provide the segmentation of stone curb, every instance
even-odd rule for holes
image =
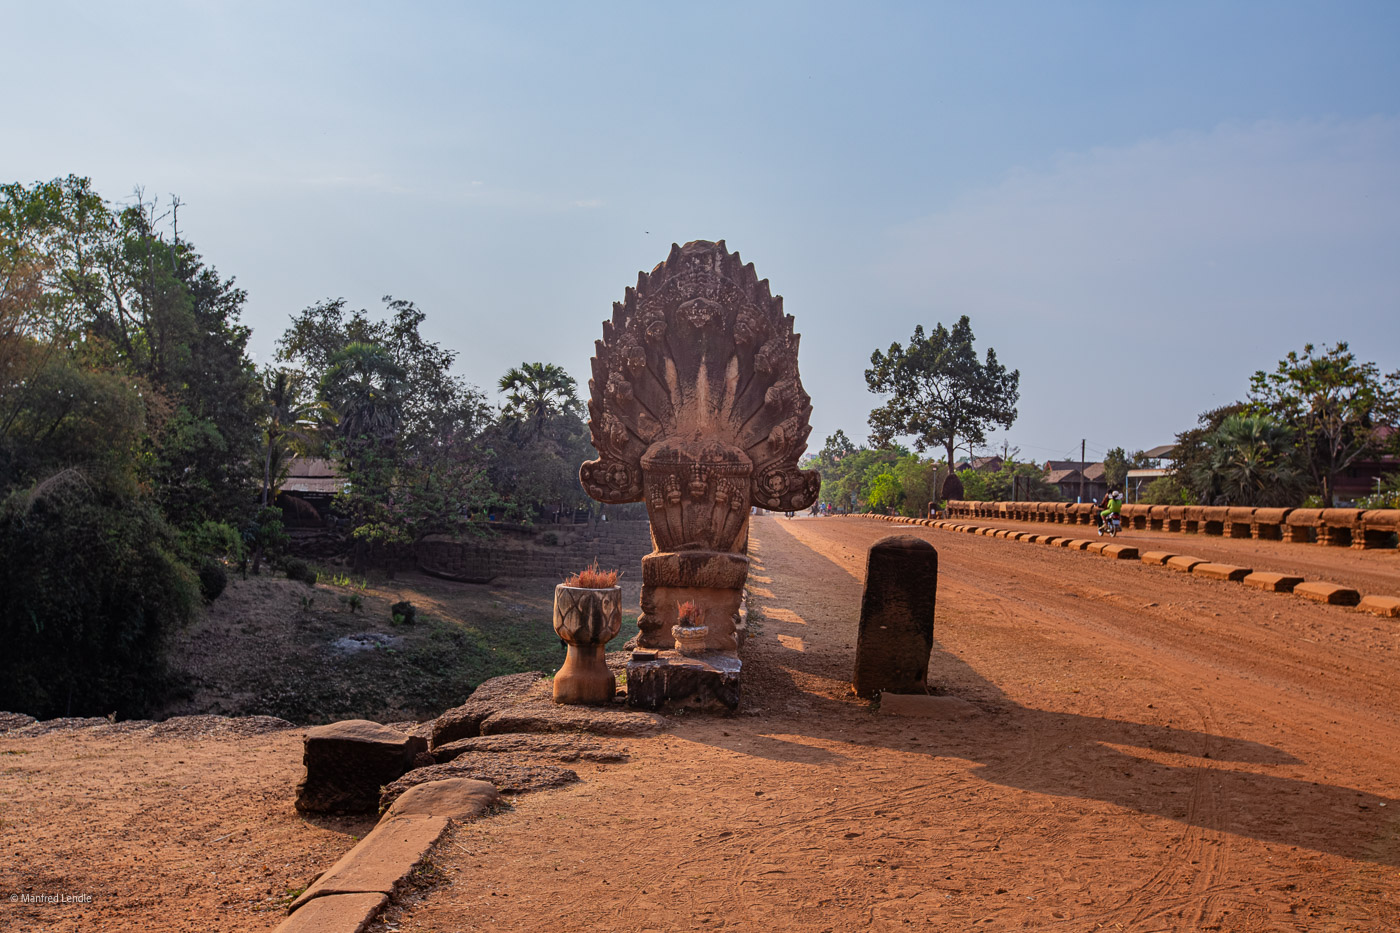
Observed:
[[[1191,567],[1191,574],[1209,579],[1237,582],[1243,581],[1246,577],[1253,573],[1253,569],[1218,563],[1202,563]]]
[[[1308,599],[1326,604],[1353,608],[1388,618],[1400,618],[1400,597],[1372,595],[1363,597],[1356,589],[1322,581],[1307,582],[1299,576],[1269,572],[1256,572],[1249,568],[1211,562],[1200,558],[1161,551],[1138,552],[1136,547],[1082,539],[1077,539],[981,526],[975,526],[947,520],[905,519],[889,516],[865,516],[889,522],[917,525],[1067,548],[1072,550],[1091,551],[1113,559],[1138,560],[1147,565],[1160,566],[1208,579],[1230,582],[1242,582],[1249,586],[1272,592],[1290,592]],[[863,517],[850,515],[836,517]]]
[[[1255,572],[1245,576],[1242,582],[1246,585],[1274,592],[1292,592],[1297,585],[1305,582],[1302,577],[1270,572]]]
[[[375,828],[292,902],[288,909],[291,915],[274,933],[359,933],[374,918],[446,831],[452,820],[477,818],[500,799],[498,790],[489,783],[462,778],[454,778],[417,785],[404,793],[391,805]]]
[[[1357,606],[1361,598],[1357,590],[1329,582],[1317,581],[1298,583],[1291,592],[1305,598],[1331,605]]]
[[[1364,596],[1356,607],[1360,610],[1386,617],[1395,618],[1400,617],[1400,597],[1376,596]]]

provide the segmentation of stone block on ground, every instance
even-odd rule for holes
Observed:
[[[494,678],[481,683],[464,704],[444,712],[431,723],[431,744],[433,748],[464,738],[474,737],[480,734],[481,723],[489,717],[524,701],[531,696],[551,695],[551,685],[541,672],[527,672]]]
[[[1334,583],[1318,581],[1302,582],[1295,586],[1292,592],[1296,595],[1312,600],[1332,605],[1355,606],[1360,603],[1360,595],[1357,590]]]
[[[1178,555],[1170,558],[1165,562],[1165,566],[1173,570],[1187,573],[1191,572],[1194,567],[1207,562],[1203,559],[1192,556],[1184,555]]]
[[[650,735],[667,727],[670,723],[664,717],[653,713],[593,707],[557,706],[551,700],[544,703],[522,703],[492,715],[481,723],[481,735],[497,735],[507,733],[548,733],[583,732],[608,736],[631,736]]]
[[[361,933],[371,924],[388,902],[387,894],[375,892],[341,894],[318,897],[311,900],[286,919],[275,929],[274,933]]]
[[[1113,544],[1106,544],[1101,553],[1105,556],[1111,559],[1122,560],[1134,560],[1138,559],[1139,553],[1137,547],[1129,545]]]
[[[407,735],[382,725],[364,720],[349,720],[309,729],[304,742],[305,776],[298,785],[295,806],[301,812],[373,812],[377,807],[380,787],[399,777],[413,767],[418,754],[427,750],[427,742],[422,737]]]
[[[1165,565],[1168,560],[1179,555],[1168,552],[1158,551],[1143,552],[1140,556],[1140,561],[1145,564],[1160,566]]]
[[[924,539],[908,536],[893,536],[876,541],[870,548],[858,630],[853,686],[858,695],[871,698],[883,691],[902,693],[924,692],[932,645],[937,590],[938,552]]]
[[[1303,582],[1303,577],[1278,573],[1266,572],[1253,572],[1244,577],[1242,582],[1246,585],[1272,592],[1292,592],[1297,585]]]
[[[1381,616],[1393,618],[1400,617],[1400,597],[1371,595],[1363,597],[1358,604],[1356,608]]]
[[[1247,568],[1218,563],[1209,562],[1195,565],[1190,571],[1194,575],[1210,579],[1239,582],[1243,580],[1253,572],[1252,568]]]
[[[1069,549],[1083,551],[1088,549],[1094,542],[1084,539],[1070,539],[1066,545]]]
[[[588,736],[575,733],[519,733],[482,736],[459,740],[433,749],[434,763],[445,763],[467,753],[524,755],[565,763],[582,760],[597,762],[619,762],[629,760],[628,752],[624,748],[608,747]]]
[[[636,709],[655,710],[671,707],[732,711],[737,708],[741,698],[741,663],[739,659],[724,653],[706,653],[699,656],[687,656],[675,651],[644,651],[635,652],[626,669],[628,705]]]
[[[469,754],[459,756],[450,762],[414,769],[383,788],[379,800],[380,810],[387,810],[409,789],[425,784],[457,779],[488,783],[504,795],[515,795],[567,785],[579,781],[576,771],[555,765],[543,764],[529,756],[505,754]]]
[[[492,783],[468,778],[446,778],[422,783],[407,789],[393,801],[383,814],[383,820],[412,816],[439,816],[457,820],[475,819],[500,801],[500,792]]]
[[[331,895],[377,893],[391,897],[446,829],[450,821],[447,817],[430,816],[426,817],[403,817],[381,821],[352,849],[322,875],[291,904],[289,910],[294,913],[306,904],[318,898]]]
[[[1100,540],[1090,542],[1088,546],[1085,550],[1095,553],[1102,553],[1109,543],[1101,540]]]

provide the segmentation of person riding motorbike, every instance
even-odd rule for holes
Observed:
[[[1121,492],[1114,490],[1109,492],[1101,504],[1104,506],[1098,517],[1099,535],[1103,534],[1105,523],[1121,513],[1123,498]]]

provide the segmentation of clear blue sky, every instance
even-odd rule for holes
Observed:
[[[0,124],[0,180],[28,182],[79,173],[116,201],[134,189],[182,198],[181,229],[212,264],[246,288],[254,352],[265,362],[289,315],[326,296],[378,311],[382,294],[415,300],[427,313],[429,336],[459,351],[462,373],[485,388],[521,360],[558,362],[586,385],[589,355],[613,301],[677,241],[723,238],[768,278],[802,332],[801,372],[814,404],[812,450],[837,427],[863,442],[874,398],[862,379],[871,351],[967,312],[979,342],[1021,373],[1020,418],[1006,436],[1027,458],[1076,457],[1082,436],[1094,458],[1110,446],[1150,447],[1193,425],[1199,412],[1244,396],[1250,374],[1305,344],[1345,341],[1390,372],[1400,361],[1400,3],[579,3],[415,4],[198,2],[69,4],[0,2],[10,94]]]

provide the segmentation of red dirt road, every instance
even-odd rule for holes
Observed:
[[[755,584],[765,618],[746,652],[748,713],[729,719],[689,719],[656,739],[632,740],[630,764],[580,767],[581,785],[519,798],[513,810],[458,829],[434,858],[448,884],[391,910],[376,929],[429,930],[1061,930],[1392,931],[1400,928],[1400,624],[1349,610],[1067,550],[860,519],[763,519],[754,524]],[[901,719],[876,713],[847,694],[866,550],[892,532],[926,536],[940,551],[939,603],[930,678],[942,692],[971,702],[970,715],[949,720]]]

